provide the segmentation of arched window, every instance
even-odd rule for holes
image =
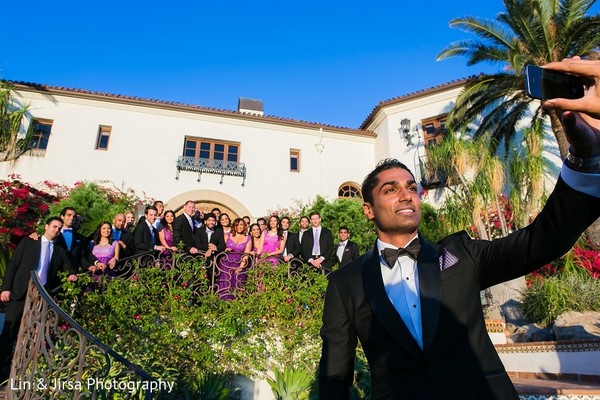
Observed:
[[[357,198],[362,199],[362,194],[359,185],[353,182],[346,182],[341,185],[338,190],[338,197],[343,198]]]

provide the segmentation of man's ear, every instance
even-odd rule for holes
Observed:
[[[374,217],[372,207],[369,202],[364,202],[363,205],[363,212],[366,217],[368,220],[372,220]]]

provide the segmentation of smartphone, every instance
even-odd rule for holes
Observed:
[[[555,98],[577,99],[583,97],[585,88],[584,80],[580,77],[562,72],[546,69],[532,65],[527,65],[525,71],[525,85],[528,96],[537,99],[543,100]]]

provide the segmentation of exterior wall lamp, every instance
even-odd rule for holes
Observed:
[[[407,146],[412,146],[413,144],[412,140],[419,134],[420,124],[415,125],[411,131],[411,122],[409,118],[405,118],[400,121],[400,126],[399,130],[400,136],[406,142]]]

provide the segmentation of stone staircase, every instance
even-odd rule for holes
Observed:
[[[570,382],[545,379],[517,378],[512,377],[511,378],[519,395],[521,400],[566,400],[570,399],[589,400],[600,400],[600,383]]]

